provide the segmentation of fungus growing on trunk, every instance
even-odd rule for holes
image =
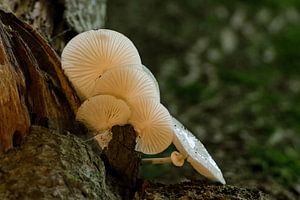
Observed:
[[[69,42],[63,50],[61,58],[62,66],[64,72],[74,87],[78,95],[83,100],[92,96],[90,94],[93,90],[96,79],[102,76],[105,71],[113,67],[128,65],[141,64],[141,60],[138,51],[132,42],[124,35],[115,31],[106,29],[101,29],[97,30],[93,30],[84,32],[79,34],[69,41]]]
[[[76,120],[83,122],[89,129],[93,131],[94,137],[98,142],[101,147],[103,148],[107,145],[111,138],[110,128],[115,125],[123,125],[127,124],[129,117],[131,113],[130,109],[126,103],[122,100],[121,100],[109,95],[97,95],[86,100],[79,108],[76,116]]]
[[[173,128],[172,124],[171,117],[167,109],[160,103],[153,99],[139,98],[133,103],[134,107],[132,107],[132,113],[129,119],[129,123],[133,125],[134,128],[138,135],[136,140],[137,144],[136,146],[136,150],[146,154],[156,154],[161,152],[165,150],[171,143],[173,139],[174,134],[173,133]]]
[[[76,119],[82,122],[94,132],[94,137],[102,148],[106,147],[112,137],[110,130],[114,125],[123,125],[130,123],[134,128],[137,134],[135,150],[147,154],[156,154],[163,151],[173,142],[179,152],[175,151],[168,158],[158,158],[144,159],[144,162],[159,163],[171,162],[176,166],[183,166],[185,159],[191,164],[196,171],[208,178],[226,184],[222,173],[201,142],[177,120],[171,117],[168,111],[160,102],[160,93],[158,84],[154,76],[149,69],[142,64],[137,50],[131,41],[126,36],[111,30],[102,29],[84,32],[78,35],[69,42],[63,51],[62,56],[62,68],[82,100],[88,99],[80,106],[77,114]]]
[[[101,78],[98,78],[95,84],[95,89],[92,95],[107,94],[112,95],[125,101],[134,108],[133,102],[138,98],[150,99],[154,99],[155,101],[159,102],[159,94],[156,89],[155,83],[148,74],[140,68],[136,67],[131,67],[125,66],[123,67],[113,68],[105,72]]]

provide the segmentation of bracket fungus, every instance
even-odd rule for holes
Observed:
[[[107,145],[111,138],[111,134],[110,129],[115,125],[123,125],[127,124],[129,118],[131,113],[131,111],[127,104],[122,100],[121,100],[109,95],[98,95],[88,99],[80,106],[76,115],[76,120],[80,121],[86,125],[90,129],[91,129],[96,136],[95,137],[101,147],[103,148]]]
[[[174,139],[173,143],[179,151],[182,154],[187,157],[187,160],[197,172],[210,179],[225,184],[225,180],[224,179],[221,171],[215,162],[209,154],[202,143],[188,130],[176,119],[172,117],[172,119],[174,126]]]
[[[96,79],[100,77],[107,70],[113,67],[123,66],[121,65],[141,64],[141,60],[138,51],[132,42],[124,35],[115,31],[106,29],[100,29],[98,30],[93,30],[84,32],[71,39],[63,50],[61,57],[62,67],[66,75],[74,87],[79,97],[83,100],[90,97],[90,93],[93,89]]]
[[[142,70],[137,67],[125,67],[121,67],[113,68],[105,72],[102,77],[97,79],[94,90],[93,95],[106,94],[112,95],[118,98],[120,98],[127,102],[130,106],[136,99],[140,97],[150,99],[154,99],[158,102],[160,101],[159,97],[159,93],[158,93],[154,82],[151,78],[146,72]]]
[[[165,150],[171,143],[174,137],[171,117],[167,109],[161,104],[153,99],[139,98],[134,103],[134,107],[132,107],[132,113],[129,119],[129,123],[133,125],[134,128],[138,135],[136,141],[137,142],[136,146],[136,150],[146,154],[156,154],[161,152]]]

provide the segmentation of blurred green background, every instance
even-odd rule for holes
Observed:
[[[282,199],[293,199],[300,195],[300,0],[253,0],[249,1],[219,0],[163,0],[146,0],[142,1],[136,0],[126,1],[116,0],[107,2],[107,17],[106,28],[114,29],[128,36],[134,43],[138,49],[144,63],[156,76],[160,85],[162,102],[167,107],[171,113],[190,129],[205,145],[222,170],[225,178],[229,184],[258,187],[264,191]],[[188,165],[180,170],[170,165],[155,166],[144,165],[141,176],[149,179],[171,183],[180,180],[199,178]],[[163,154],[168,155],[173,147]]]

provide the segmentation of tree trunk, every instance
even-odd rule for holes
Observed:
[[[74,9],[74,5],[68,7],[58,0],[51,3],[45,0],[8,1],[3,0],[10,9],[14,11],[20,19],[3,7],[0,11],[0,152],[0,191],[0,199],[132,199],[135,195],[135,199],[186,199],[190,198],[207,199],[265,199],[264,195],[260,191],[243,189],[230,186],[211,185],[207,183],[191,182],[168,186],[137,181],[138,170],[140,162],[140,154],[134,151],[136,134],[133,128],[129,125],[122,127],[117,126],[112,128],[113,138],[107,148],[103,152],[96,146],[84,141],[87,137],[85,127],[75,122],[74,117],[81,102],[65,77],[60,65],[60,60],[56,53],[44,38],[50,39],[53,45],[59,53],[65,42],[65,38],[57,35],[59,31],[68,30],[67,23],[64,19],[64,8]],[[69,18],[69,24],[76,30],[83,30],[92,26],[101,25],[101,17],[91,18],[83,18],[94,12],[89,10],[84,14],[75,14],[82,17]],[[81,20],[92,20],[86,24],[76,23],[76,19]],[[75,0],[74,2],[84,3],[89,1]],[[65,0],[66,4],[72,1]]]

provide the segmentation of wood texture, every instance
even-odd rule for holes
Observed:
[[[116,189],[118,193],[122,195],[124,199],[129,199],[133,197],[134,192],[137,188],[137,181],[141,159],[141,154],[135,151],[136,139],[136,133],[131,125],[127,125],[125,126],[114,126],[112,129],[113,137],[109,144],[107,148],[104,149],[102,157],[105,163],[108,174],[112,177],[111,181]]]
[[[7,150],[13,146],[14,139],[18,144],[27,133],[28,129],[31,124],[41,125],[45,127],[61,130],[65,129],[69,130],[72,129],[74,116],[80,103],[76,95],[66,79],[60,66],[60,60],[56,54],[45,40],[34,30],[27,24],[17,19],[13,14],[4,11],[0,11],[0,57],[1,62],[0,71],[0,115],[1,119],[6,119],[0,121],[0,151],[2,152]]]

